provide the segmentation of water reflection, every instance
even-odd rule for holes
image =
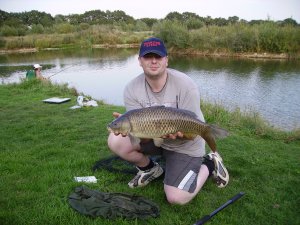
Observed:
[[[292,129],[300,126],[300,115],[299,111],[300,107],[299,89],[300,85],[300,63],[295,61],[259,60],[223,59],[197,58],[192,58],[174,57],[171,66],[184,71],[194,79],[197,83],[202,97],[210,101],[220,103],[230,109],[238,107],[244,110],[256,111],[273,124],[288,129]]]
[[[296,61],[268,60],[248,60],[224,58],[214,58],[190,56],[172,56],[168,57],[170,67],[186,72],[198,85],[202,98],[208,101],[221,103],[230,110],[238,107],[244,110],[256,110],[273,125],[286,129],[292,129],[300,126],[300,100],[299,96],[300,78],[300,63]],[[14,82],[25,76],[25,71],[35,63],[43,64],[43,74],[54,82],[65,83],[83,93],[112,104],[123,105],[122,95],[125,84],[142,72],[137,59],[137,49],[95,49],[82,50],[54,51],[46,51],[37,53],[4,55],[0,56],[0,75],[3,82]]]
[[[123,103],[123,91],[125,84],[129,82],[136,74],[142,72],[137,63],[137,56],[134,55],[125,59],[119,59],[114,61],[110,60],[97,60],[97,62],[85,64],[80,63],[62,73],[64,75],[53,76],[52,80],[59,83],[69,83],[69,85],[75,87],[85,94],[93,97],[99,100],[103,100],[107,103],[122,105]]]

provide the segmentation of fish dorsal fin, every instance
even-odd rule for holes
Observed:
[[[162,108],[166,108],[166,106],[162,105],[158,105],[154,106],[146,107],[148,108],[153,108],[151,109],[159,108],[157,109]]]
[[[193,112],[185,109],[177,109],[175,110],[181,111],[181,112],[186,114],[190,116],[190,117],[197,118],[198,120],[198,115],[197,117],[196,113]]]

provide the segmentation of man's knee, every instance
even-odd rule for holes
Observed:
[[[110,134],[107,141],[108,146],[110,150],[114,153],[119,154],[121,152],[127,152],[126,147],[127,146],[125,138],[120,135],[116,136],[115,134],[111,133]]]
[[[174,195],[166,195],[167,200],[170,204],[179,205],[184,205],[190,202],[192,198],[188,196]]]
[[[178,189],[178,188],[167,185],[164,186],[167,201],[171,204],[183,205],[188,203],[193,199],[196,194],[197,193],[190,193],[183,190]]]
[[[132,145],[131,144],[129,137],[123,137],[120,135],[117,136],[112,133],[110,133],[110,134],[107,141],[108,146],[111,151],[117,154],[123,153],[121,154],[126,154],[134,149]]]
[[[118,144],[116,136],[112,133],[110,133],[108,138],[107,142],[109,149],[113,151],[115,148],[116,150],[116,147]]]

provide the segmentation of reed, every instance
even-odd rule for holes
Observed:
[[[253,25],[242,23],[231,24],[224,26],[218,26],[214,25],[206,26],[198,26],[198,29],[194,29],[189,23],[176,20],[163,20],[155,23],[148,32],[144,32],[145,26],[141,21],[134,26],[122,23],[118,23],[106,25],[95,25],[81,24],[76,26],[69,24],[62,24],[56,25],[50,28],[44,28],[45,34],[33,34],[16,37],[2,37],[0,47],[3,49],[36,48],[40,49],[47,48],[61,48],[70,46],[85,47],[90,47],[96,44],[116,45],[119,44],[137,44],[143,39],[152,35],[160,37],[167,43],[168,47],[181,50],[190,49],[197,51],[212,53],[216,52],[227,53],[284,53],[293,56],[299,55],[300,45],[300,30],[299,26],[286,25],[282,26],[271,21]],[[4,25],[0,30],[0,33],[9,33],[11,28],[16,30],[11,35],[18,35],[17,28],[12,28]]]
[[[171,21],[165,21],[154,29],[156,35],[161,37],[168,43],[170,47],[175,47],[183,49],[187,47],[197,50],[203,51],[214,52],[248,53],[286,53],[292,55],[299,53],[300,47],[300,30],[298,27],[286,26],[282,26],[272,23],[265,23],[257,25],[237,24],[225,26],[208,26],[193,30],[188,30],[184,23],[178,22],[172,24]]]

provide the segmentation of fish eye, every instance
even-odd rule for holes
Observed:
[[[112,126],[116,127],[117,125],[118,127],[118,122],[112,122]]]

